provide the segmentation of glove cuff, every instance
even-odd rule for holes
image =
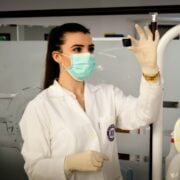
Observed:
[[[160,74],[159,70],[156,74],[149,76],[151,75],[147,75],[143,73],[143,76],[145,80],[149,81],[153,81],[157,79],[160,75]]]

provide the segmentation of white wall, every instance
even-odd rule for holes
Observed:
[[[33,10],[42,9],[55,9],[74,8],[86,8],[105,7],[114,7],[133,6],[143,6],[162,5],[176,5],[180,4],[180,1],[178,0],[152,0],[105,0],[58,0],[50,0],[52,1],[46,0],[30,0],[26,1],[20,0],[1,0],[0,3],[0,11],[17,10],[30,10],[35,9]]]

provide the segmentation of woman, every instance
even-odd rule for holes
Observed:
[[[162,88],[160,84],[160,76],[157,64],[156,51],[159,38],[157,31],[155,41],[152,40],[152,33],[146,26],[143,30],[140,26],[136,25],[136,30],[140,37],[139,41],[130,36],[128,37],[132,40],[133,46],[128,49],[133,51],[137,58],[141,66],[143,74],[141,84],[139,97],[137,98],[131,96],[125,97],[122,91],[111,85],[102,85],[94,86],[85,82],[95,68],[96,62],[93,55],[94,47],[90,33],[88,29],[81,25],[76,23],[68,23],[51,30],[49,37],[46,64],[46,69],[44,86],[45,90],[29,103],[20,122],[21,131],[24,142],[22,149],[22,153],[25,160],[25,169],[30,180],[63,180],[67,179],[76,180],[122,180],[120,171],[115,133],[115,127],[131,130],[143,127],[157,120],[161,100]]]

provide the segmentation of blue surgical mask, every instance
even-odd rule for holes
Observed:
[[[70,57],[71,65],[65,69],[70,73],[70,74],[73,78],[79,81],[81,81],[85,80],[92,74],[95,69],[96,65],[96,61],[93,55],[89,53],[81,53],[79,54],[72,54]]]

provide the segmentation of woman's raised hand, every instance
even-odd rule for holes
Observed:
[[[135,26],[137,34],[139,35],[139,40],[136,39],[130,35],[128,35],[128,38],[130,38],[132,42],[132,46],[128,48],[129,50],[133,52],[141,66],[142,70],[143,73],[147,75],[151,76],[155,74],[159,71],[157,64],[157,47],[159,40],[159,33],[156,29],[155,35],[155,39],[153,42],[153,35],[151,31],[148,26],[145,26],[144,29],[140,27],[140,26],[136,24]]]

